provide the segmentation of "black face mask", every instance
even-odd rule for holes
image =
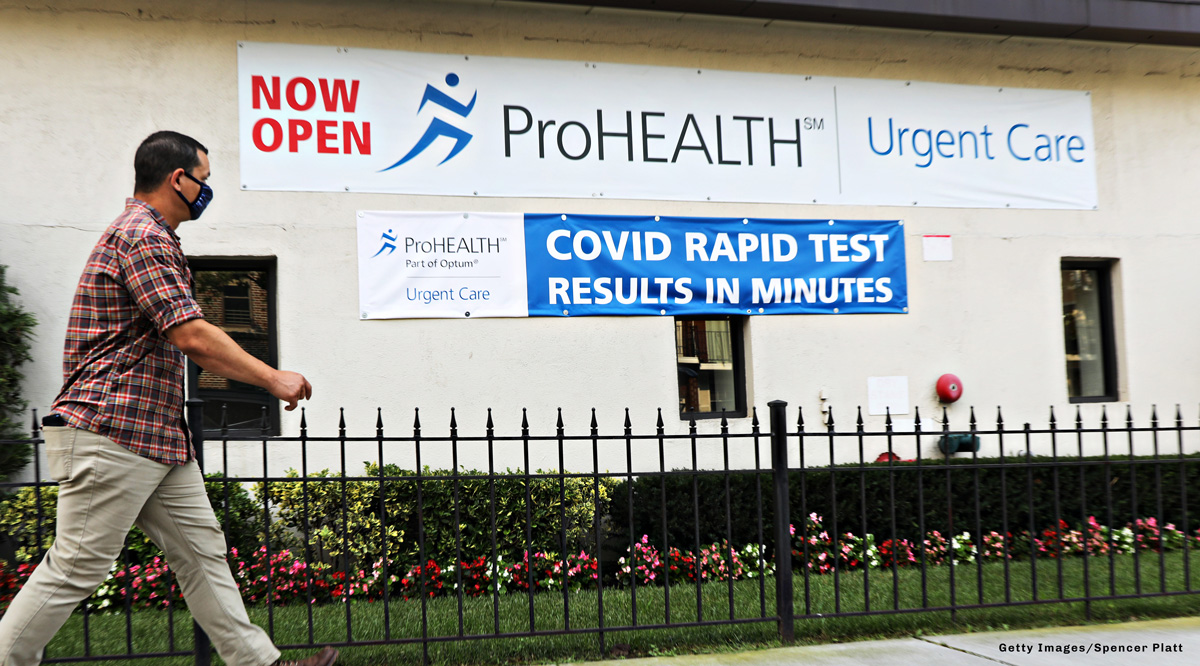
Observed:
[[[195,220],[199,218],[212,200],[213,196],[213,191],[210,186],[184,171],[183,175],[196,183],[200,186],[200,190],[195,201],[188,201],[181,191],[175,191],[182,201],[188,206],[191,220]]]

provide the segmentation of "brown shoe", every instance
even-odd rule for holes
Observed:
[[[338,651],[330,647],[325,647],[316,654],[300,660],[287,660],[281,659],[276,661],[272,666],[331,666],[337,659],[338,655]]]

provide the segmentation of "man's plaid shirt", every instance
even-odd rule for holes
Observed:
[[[183,464],[195,458],[183,425],[185,364],[183,355],[164,335],[168,328],[204,316],[192,293],[191,274],[178,237],[156,210],[140,200],[129,198],[124,212],[111,224],[91,253],[76,291],[68,324],[64,355],[64,387],[51,408],[72,427],[88,430],[107,437],[147,459],[169,464]]]

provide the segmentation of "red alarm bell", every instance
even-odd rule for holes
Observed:
[[[936,387],[936,391],[940,400],[946,403],[952,403],[958,400],[962,395],[963,389],[961,380],[956,375],[950,374],[944,374],[937,380]]]

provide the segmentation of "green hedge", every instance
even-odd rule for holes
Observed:
[[[37,562],[53,542],[56,528],[56,510],[58,489],[55,485],[39,488],[25,487],[0,502],[0,534],[6,535],[11,541],[13,563]],[[250,552],[261,542],[261,508],[255,505],[246,489],[239,484],[221,484],[219,474],[207,474],[205,487],[217,517],[224,527],[228,545]],[[131,563],[144,564],[161,554],[160,549],[138,528],[134,527],[126,540]],[[40,540],[38,511],[39,499],[41,507]]]
[[[313,557],[338,566],[368,567],[382,558],[384,551],[383,524],[386,520],[387,552],[392,561],[415,567],[419,557],[416,473],[390,465],[384,466],[382,512],[379,480],[342,480],[328,470],[310,474],[306,484],[295,470],[287,470],[290,481],[255,484],[252,497],[239,482],[224,483],[218,474],[206,475],[206,488],[229,545],[245,555],[263,545],[264,523],[269,517],[272,551],[290,548],[300,554],[307,536]],[[560,555],[594,548],[597,510],[601,518],[602,539],[607,533],[606,515],[615,481],[604,479],[597,485],[589,478],[550,477],[529,479],[532,550]],[[526,542],[526,479],[520,470],[496,474],[494,484],[479,470],[461,470],[460,475],[483,478],[458,479],[459,537],[464,557],[492,554],[493,489],[496,527],[496,554],[509,563],[522,556]],[[33,561],[54,541],[57,488],[51,486],[36,490],[28,486],[0,503],[0,533],[12,536],[15,563]],[[426,469],[421,491],[424,510],[426,557],[442,562],[453,561],[456,554],[455,485],[451,471]],[[146,563],[161,552],[136,526],[127,539],[132,563]],[[378,465],[366,463],[362,479],[380,475]],[[38,496],[41,492],[41,543],[38,539]]]
[[[891,538],[892,507],[896,517],[896,537],[914,539],[921,533],[919,521],[923,505],[926,530],[950,531],[952,516],[954,532],[975,531],[977,516],[975,494],[977,474],[979,494],[978,521],[983,531],[1004,531],[1006,510],[1008,531],[1039,530],[1055,525],[1055,483],[1058,488],[1058,516],[1076,528],[1086,515],[1095,515],[1101,524],[1124,524],[1138,518],[1155,516],[1184,528],[1184,483],[1189,532],[1200,524],[1200,455],[1188,455],[1185,463],[1165,461],[1153,465],[1153,458],[1112,456],[1108,465],[1069,464],[1057,468],[1038,466],[1053,461],[1048,457],[1013,459],[1001,468],[961,469],[972,459],[925,461],[919,470],[915,462],[893,462],[894,483],[886,463],[852,464],[789,473],[791,523],[800,528],[804,512],[822,515],[826,529],[832,529],[835,505],[838,532],[873,533],[880,539]],[[665,492],[666,532],[671,544],[689,548],[695,541],[695,496],[699,504],[699,539],[702,544],[727,539],[724,473],[696,475],[697,494],[693,490],[693,474],[678,475],[638,477],[630,488],[625,482],[613,490],[612,525],[620,532],[614,536],[627,541],[631,514],[635,539],[646,534],[662,543]],[[731,542],[736,545],[758,542],[758,505],[754,472],[732,472],[729,476],[731,511]],[[773,479],[770,470],[761,473],[763,535],[765,543],[773,545]],[[1070,461],[1103,462],[1103,457],[1087,457]],[[1161,483],[1162,511],[1159,515],[1158,488]],[[997,459],[980,459],[980,463],[996,463]],[[1134,508],[1135,483],[1138,503]]]
[[[1077,529],[1085,515],[1095,515],[1101,524],[1118,526],[1151,515],[1191,532],[1200,524],[1200,455],[1190,455],[1183,462],[1114,456],[1108,464],[1044,466],[1051,458],[1012,459],[1001,468],[969,469],[970,459],[892,464],[849,465],[790,472],[792,524],[802,526],[803,512],[822,515],[825,528],[832,530],[836,505],[838,532],[873,533],[880,541],[891,537],[892,507],[896,517],[896,537],[914,540],[921,535],[919,495],[923,495],[924,530],[952,531],[976,530],[975,488],[978,482],[978,521],[983,531],[1038,531],[1056,524],[1055,485],[1057,475],[1058,516]],[[678,474],[641,476],[628,485],[624,480],[601,479],[598,498],[591,478],[530,478],[531,548],[557,554],[585,549],[610,559],[623,553],[630,539],[630,518],[634,539],[646,534],[662,545],[665,488],[666,531],[671,547],[694,548],[697,505],[701,546],[729,538],[735,547],[759,542],[759,510],[763,543],[773,545],[772,472],[761,472],[761,505],[754,472],[729,472],[729,533],[727,529],[725,473]],[[293,469],[286,474],[292,480],[256,486],[252,499],[238,482],[227,484],[231,500],[228,512],[224,508],[226,484],[211,474],[205,484],[231,545],[246,551],[262,544],[264,516],[270,513],[272,548],[303,548],[305,534],[314,556],[334,564],[369,565],[384,557],[383,521],[387,523],[386,552],[393,561],[409,565],[418,562],[416,474],[388,464],[381,498],[379,480],[345,481],[345,513],[341,477],[325,470],[310,475],[306,484]],[[453,562],[458,530],[464,555],[492,554],[492,488],[495,492],[496,553],[509,562],[519,558],[526,545],[526,478],[518,470],[497,474],[492,481],[477,470],[462,470],[460,475],[482,477],[457,481],[459,524],[454,525],[455,485],[451,471],[426,469],[422,489],[426,558]],[[17,540],[19,562],[36,555],[36,504],[28,487],[0,504],[0,530]],[[55,489],[42,488],[44,547],[53,533]],[[136,531],[131,539],[131,551],[137,560],[151,558],[158,550]],[[595,548],[596,513],[601,517],[601,549]],[[367,463],[363,477],[378,476],[378,466]],[[1183,520],[1185,486],[1188,524]],[[1081,461],[1097,463],[1104,459],[1092,456]]]
[[[339,475],[326,470],[310,474],[307,485],[294,469],[286,474],[296,481],[257,485],[255,492],[260,505],[265,496],[275,514],[274,533],[289,546],[302,547],[305,534],[316,557],[340,566],[347,560],[354,566],[368,566],[382,559],[384,552],[383,529],[386,520],[387,553],[392,561],[413,567],[419,558],[416,473],[385,464],[381,513],[380,481],[374,480],[347,480],[344,488]],[[426,468],[421,488],[425,536],[425,556],[441,562],[454,561],[459,543],[464,557],[492,554],[492,481],[487,478],[461,479],[457,482],[460,542],[455,543],[455,485],[451,470]],[[582,478],[531,478],[529,483],[532,550],[560,554],[591,547],[595,540],[595,515],[605,516],[615,481],[602,479],[597,499],[593,480]],[[496,536],[496,554],[509,562],[521,556],[526,546],[526,480],[521,471],[506,470],[494,477]],[[378,465],[367,462],[363,477],[379,476]],[[463,469],[459,476],[486,477],[486,472]],[[306,513],[312,518],[307,526],[303,520]]]

